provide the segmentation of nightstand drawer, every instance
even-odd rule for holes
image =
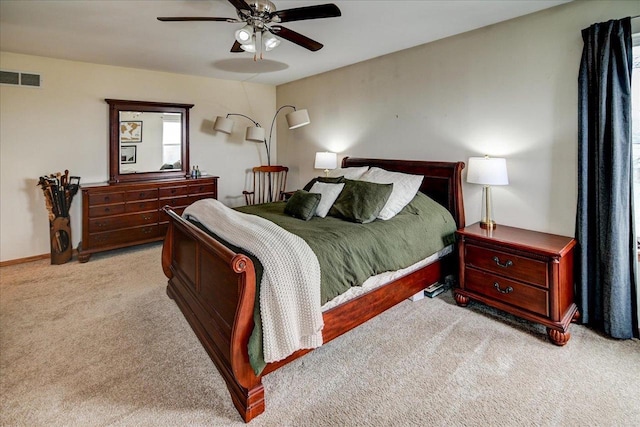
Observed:
[[[465,247],[465,261],[466,265],[471,266],[508,277],[548,288],[547,275],[547,263],[533,259],[520,256],[473,245],[468,243]]]
[[[549,316],[548,297],[548,292],[544,290],[519,282],[471,268],[465,268],[465,289],[472,292],[486,296],[494,300],[498,300],[529,311],[545,316]]]

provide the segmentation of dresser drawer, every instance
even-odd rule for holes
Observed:
[[[493,300],[501,301],[543,316],[549,316],[548,292],[542,289],[496,275],[488,273],[472,268],[465,268],[465,280],[464,289],[490,298]]]
[[[187,186],[178,186],[180,187],[175,186],[177,187],[170,187],[160,188],[159,191],[159,197],[161,198],[174,197],[176,196],[187,195],[189,191]]]
[[[164,198],[160,199],[159,205],[160,209],[166,205],[168,205],[172,207],[178,207],[182,206],[187,207],[190,203],[190,197],[188,196],[178,196],[180,197]]]
[[[141,200],[158,199],[158,191],[157,187],[152,189],[147,189],[132,191],[127,191],[125,197],[125,201],[136,201]]]
[[[467,266],[471,266],[508,277],[527,282],[543,287],[548,288],[547,273],[547,263],[542,261],[482,247],[471,244],[465,245],[465,262]]]
[[[97,233],[89,233],[89,243],[88,248],[113,245],[117,245],[133,241],[143,241],[149,239],[157,238],[159,235],[159,228],[157,224],[153,225],[145,226],[122,229],[114,231],[101,232]]]
[[[216,187],[214,183],[210,182],[210,183],[193,184],[189,184],[189,193],[194,195],[197,194],[207,193],[210,194],[215,195],[215,191]]]
[[[118,203],[120,204],[102,205],[93,206],[89,208],[89,217],[92,218],[120,214],[125,212],[125,207],[124,203]]]
[[[158,209],[158,204],[157,200],[148,200],[146,201],[130,202],[126,204],[125,212],[129,213],[134,212],[150,211]]]
[[[114,230],[122,228],[137,226],[141,225],[154,224],[158,222],[158,211],[149,211],[145,212],[125,215],[108,216],[90,219],[89,224],[89,230],[91,233]]]
[[[116,193],[89,193],[88,195],[89,201],[89,205],[92,206],[106,204],[111,204],[122,203],[124,200],[124,192],[118,192]]]

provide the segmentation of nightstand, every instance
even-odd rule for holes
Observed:
[[[456,232],[458,239],[459,267],[459,287],[455,289],[454,294],[457,304],[464,307],[472,299],[528,320],[545,325],[550,339],[554,344],[561,346],[566,344],[570,338],[569,327],[571,322],[579,316],[574,300],[573,261],[576,242],[573,238],[500,225],[492,230],[484,230],[476,223]]]

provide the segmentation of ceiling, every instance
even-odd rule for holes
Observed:
[[[265,53],[265,60],[254,61],[251,53],[230,53],[234,39],[234,33],[242,24],[222,22],[159,22],[157,16],[212,16],[236,18],[235,8],[226,0],[144,0],[140,1],[88,0],[69,1],[0,0],[0,50],[4,51],[94,63],[277,85],[348,65],[555,6],[572,0],[481,0],[367,1],[363,0],[333,1],[341,10],[342,17],[291,22],[282,25],[324,44],[324,48],[316,52],[311,52],[285,40],[276,49]],[[324,1],[273,0],[278,10],[329,3]]]

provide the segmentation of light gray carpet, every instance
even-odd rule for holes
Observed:
[[[570,341],[563,349],[550,344],[543,328],[474,303],[466,309],[456,306],[449,292],[437,298],[401,304],[346,335],[264,378],[267,411],[253,421],[251,426],[406,426],[417,425],[621,426],[640,425],[640,340],[616,341],[574,324]],[[45,261],[0,268],[0,368],[2,392],[0,423],[7,426],[224,426],[243,425],[223,382],[174,302],[167,297],[160,262],[160,245],[156,244],[94,256],[88,264],[70,263],[54,266]]]

